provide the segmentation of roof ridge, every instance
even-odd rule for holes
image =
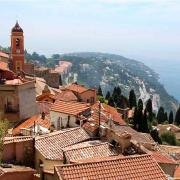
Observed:
[[[46,134],[36,137],[37,138],[36,141],[39,140],[49,137],[52,137],[58,134],[62,134],[68,132],[73,131],[77,129],[82,129],[80,127],[77,127],[73,128],[69,128],[64,131],[62,130],[55,131],[48,134]]]
[[[75,148],[65,150],[66,148],[70,148],[68,147],[66,147],[62,149],[64,152],[69,152],[77,149],[78,150],[82,149],[89,148],[97,146],[108,145],[110,146],[111,144],[107,142],[101,142],[103,143],[99,143],[92,145],[94,144],[87,146],[81,147],[77,148],[79,147],[73,147]]]
[[[118,155],[116,156],[107,157],[107,159],[103,159],[103,160],[98,159],[97,161],[89,162],[79,162],[75,164],[68,164],[58,165],[55,167],[60,167],[60,168],[64,167],[77,166],[81,165],[82,164],[89,164],[106,162],[111,161],[111,162],[113,161],[125,159],[135,159],[139,157],[152,157],[153,161],[157,163],[158,164],[152,156],[151,154],[142,154],[144,155],[139,155],[125,156],[123,157]]]

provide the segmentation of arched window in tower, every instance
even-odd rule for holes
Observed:
[[[20,47],[20,39],[18,38],[16,38],[16,47]]]

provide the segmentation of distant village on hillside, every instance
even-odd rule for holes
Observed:
[[[180,179],[180,130],[179,126],[180,122],[180,111],[177,113],[175,119],[172,112],[168,115],[161,106],[157,115],[153,112],[151,98],[145,106],[140,98],[138,101],[133,90],[130,91],[128,98],[123,96],[119,87],[114,87],[114,92],[108,92],[104,97],[100,85],[98,89],[90,88],[78,83],[75,76],[72,83],[63,84],[62,81],[71,70],[73,63],[66,61],[59,61],[59,65],[53,68],[39,67],[25,60],[24,36],[23,30],[17,22],[11,31],[11,52],[9,53],[0,50],[0,156],[1,160],[0,167],[0,180],[69,180],[80,179],[84,180],[107,179],[134,180],[163,180]]]

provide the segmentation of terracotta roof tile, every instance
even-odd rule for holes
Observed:
[[[151,153],[153,154],[152,155],[155,160],[159,163],[168,164],[177,164],[175,160],[173,160],[170,156],[160,153],[162,152],[155,151]]]
[[[65,88],[72,91],[79,93],[82,93],[88,90],[90,90],[83,85],[81,85],[76,83],[72,83],[72,84],[66,86]]]
[[[173,160],[180,161],[180,147],[178,146],[174,146],[164,145],[160,145],[160,149],[164,152],[168,154],[172,157],[175,159]]]
[[[175,171],[174,175],[174,179],[178,179],[176,180],[180,179],[180,166],[178,166]]]
[[[122,118],[122,117],[120,113],[118,113],[117,109],[106,104],[102,103],[101,106],[101,122],[108,122],[109,117],[111,116],[112,120],[116,123],[120,125],[126,125],[126,123]],[[98,122],[99,120],[99,103],[95,103],[91,108],[92,109],[91,122]]]
[[[48,114],[48,116],[46,115],[44,120],[43,118],[42,120],[41,115],[35,115],[27,119],[20,124],[16,126],[13,130],[13,135],[19,135],[21,130],[21,129],[25,128],[28,129],[34,126],[34,123],[38,124],[43,127],[48,129],[48,127],[49,129],[51,124],[50,122],[50,118]]]
[[[80,143],[80,146],[78,147],[74,147],[72,146],[67,148],[69,149],[64,149],[65,155],[68,161],[73,162],[78,162],[86,160],[92,158],[98,158],[112,156],[118,155],[118,154],[109,143],[106,142],[104,143],[97,141],[99,142],[93,141],[89,141],[91,142]]]
[[[63,158],[63,153],[62,148],[68,147],[68,146],[82,142],[90,139],[90,136],[81,128],[70,128],[72,129],[68,129],[55,132],[51,133],[50,134],[37,137],[36,140],[35,146],[38,151],[47,159],[56,160],[62,160]]]
[[[1,51],[0,52],[0,57],[2,57],[9,58],[9,54],[5,53]]]
[[[5,70],[9,70],[8,65],[7,63],[3,62],[0,61],[0,70],[7,71]]]
[[[68,114],[76,116],[85,111],[89,109],[90,111],[90,107],[89,104],[85,103],[73,102],[57,101],[52,105],[51,110],[52,111],[59,112],[61,113]]]
[[[16,136],[14,137],[5,137],[4,140],[4,144],[16,143],[19,142],[31,141],[34,139],[30,136]]]
[[[58,93],[55,97],[56,100],[65,101],[78,101],[78,99],[71,90],[62,90],[62,92]]]
[[[93,162],[76,164],[70,165],[56,166],[55,169],[60,179],[62,178],[63,180],[84,179],[90,180],[97,179],[103,179],[101,180],[108,179],[112,179],[133,180],[147,180],[151,179],[158,180],[167,180],[166,176],[160,167],[150,155],[141,155],[139,156],[133,156],[123,157],[125,158],[119,157],[115,158],[113,157],[106,160],[104,160],[97,162]]]
[[[133,142],[134,141],[136,141],[140,143],[146,143],[144,144],[148,143],[151,144],[155,144],[154,140],[148,135],[145,133],[140,133],[133,129],[129,126],[113,126],[113,130],[117,132],[118,133],[123,134],[121,133],[128,132],[126,133],[131,134]]]

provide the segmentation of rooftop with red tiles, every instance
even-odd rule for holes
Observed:
[[[180,166],[178,166],[175,171],[174,176],[174,180],[179,180],[180,178]]]
[[[66,86],[65,88],[78,93],[82,93],[90,89],[88,89],[88,88],[83,85],[77,84],[78,83],[73,83],[71,84]]]
[[[177,164],[177,163],[174,159],[173,161],[173,157],[172,159],[169,155],[168,157],[168,153],[167,155],[160,153],[162,152],[155,151],[151,153],[153,154],[152,155],[155,160],[159,163],[168,164]]]
[[[9,54],[5,53],[1,51],[0,52],[0,57],[2,57],[9,58]]]
[[[63,160],[63,153],[62,148],[64,148],[90,139],[90,137],[86,132],[86,131],[81,128],[77,127],[79,128],[72,128],[64,130],[62,130],[47,134],[47,135],[40,136],[36,138],[35,146],[38,151],[47,159],[54,160]],[[48,147],[47,145],[48,143]]]
[[[112,120],[116,123],[120,125],[125,125],[127,124],[122,118],[121,114],[118,113],[117,109],[108,105],[104,103],[101,103],[101,122],[108,122],[109,117],[111,116]],[[98,122],[99,118],[99,102],[95,103],[92,107],[91,123],[92,122]]]
[[[52,105],[51,110],[52,111],[58,112],[61,113],[68,114],[76,116],[85,111],[89,109],[90,111],[90,107],[89,104],[85,103],[75,102],[70,101],[72,102],[58,101],[54,101],[56,102]]]
[[[75,147],[72,146],[67,149],[66,148],[63,150],[65,154],[67,160],[72,163],[75,162],[80,162],[85,160],[89,160],[90,162],[90,159],[112,156],[118,155],[117,151],[113,148],[113,146],[106,142],[102,142],[90,141],[87,142],[78,144],[81,146]]]
[[[57,100],[64,101],[78,101],[78,99],[71,90],[65,89],[60,91],[63,91],[59,93],[55,96],[56,101]]]
[[[106,160],[99,161],[95,162],[81,163],[70,165],[55,166],[55,170],[57,173],[59,177],[59,179],[65,180],[82,179],[89,179],[87,180],[97,179],[101,180],[108,179],[139,180],[139,179],[144,180],[154,179],[155,180],[167,180],[166,176],[160,167],[157,163],[152,157],[151,155],[142,155],[138,156],[130,156],[122,158],[123,157],[118,157],[116,158],[112,157],[112,159],[108,157],[108,159]]]
[[[16,143],[19,142],[31,141],[34,139],[30,136],[16,136],[14,137],[5,137],[4,140],[4,144]]]
[[[50,118],[48,114],[48,116],[46,115],[44,119],[42,119],[42,115],[35,115],[27,119],[18,125],[13,129],[13,135],[19,135],[21,131],[21,129],[26,128],[26,129],[30,128],[34,126],[34,123],[39,125],[45,128],[49,129],[51,124],[50,122]]]
[[[131,126],[112,126],[112,129],[116,132],[121,134],[125,132],[126,132],[131,135],[133,141],[136,141],[143,144],[143,143],[145,144],[149,143],[147,144],[156,144],[152,138],[150,138],[152,137],[146,134],[147,133],[142,133],[138,132],[130,127]]]
[[[8,65],[7,63],[3,62],[0,61],[0,70],[5,70],[3,71],[9,70]]]

